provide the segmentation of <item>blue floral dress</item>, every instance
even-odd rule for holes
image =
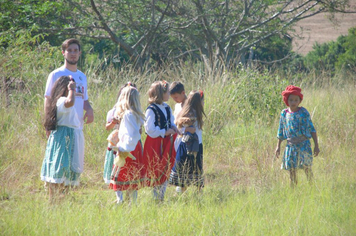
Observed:
[[[281,113],[277,138],[281,140],[287,140],[286,148],[283,156],[283,160],[281,168],[288,170],[292,168],[302,168],[305,166],[311,166],[312,164],[313,158],[310,140],[311,136],[311,133],[316,132],[316,131],[311,120],[309,112],[302,106],[298,111],[294,112],[289,112],[288,109],[283,110]]]

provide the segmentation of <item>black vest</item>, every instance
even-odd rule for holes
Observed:
[[[154,112],[155,116],[155,123],[154,121],[155,126],[159,126],[161,128],[159,129],[164,129],[166,130],[170,128],[171,128],[171,118],[170,120],[171,115],[170,108],[169,106],[165,107],[167,115],[167,118],[161,110],[156,104],[150,104],[147,109],[151,109]]]

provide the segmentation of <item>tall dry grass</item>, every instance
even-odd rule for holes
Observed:
[[[39,177],[46,144],[46,139],[42,124],[43,114],[43,92],[45,80],[39,80],[29,93],[19,94],[13,91],[12,104],[6,109],[2,100],[0,110],[0,181],[1,185],[0,200],[0,231],[4,235],[109,235],[117,234],[146,235],[354,235],[356,231],[356,184],[355,163],[356,98],[353,85],[321,78],[314,78],[301,80],[283,79],[273,74],[250,71],[212,73],[200,64],[170,65],[169,69],[138,73],[132,69],[110,70],[99,73],[96,67],[92,66],[85,69],[89,79],[89,94],[95,113],[95,123],[85,126],[85,170],[81,178],[81,186],[70,193],[61,203],[50,205],[47,200],[47,196]],[[174,187],[168,187],[164,204],[157,204],[152,200],[151,189],[140,189],[137,205],[113,205],[114,195],[104,184],[102,178],[107,132],[104,128],[107,111],[115,104],[118,88],[127,81],[138,83],[143,109],[147,104],[147,91],[150,84],[159,79],[170,81],[179,80],[184,83],[187,91],[199,88],[205,90],[205,108],[207,116],[203,130],[205,185],[203,193],[197,193],[193,186],[182,196],[174,196]],[[318,132],[321,152],[314,160],[313,168],[315,179],[313,184],[309,185],[302,170],[298,172],[299,186],[294,190],[289,187],[288,172],[280,170],[280,161],[274,157],[274,149],[277,143],[276,134],[280,110],[284,108],[280,93],[291,82],[303,88],[304,98],[302,105],[308,109]],[[168,102],[174,108],[173,101]]]

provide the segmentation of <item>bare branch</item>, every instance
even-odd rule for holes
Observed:
[[[112,31],[106,23],[105,20],[100,13],[97,8],[94,2],[94,0],[90,0],[91,5],[93,10],[97,15],[99,19],[99,20],[102,25],[104,29],[109,35],[111,40],[118,44],[131,56],[136,56],[137,54],[132,47],[131,47],[118,37]]]

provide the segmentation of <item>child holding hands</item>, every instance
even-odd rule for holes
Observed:
[[[146,171],[147,185],[154,187],[153,191],[154,199],[159,201],[163,201],[170,172],[175,160],[175,151],[173,145],[173,135],[177,132],[177,128],[174,123],[174,119],[171,108],[164,102],[169,100],[170,95],[168,90],[169,84],[165,81],[156,81],[151,86],[148,92],[149,100],[149,105],[145,113],[146,120],[144,125],[147,136],[144,146],[144,159],[147,169]]]
[[[289,84],[282,93],[284,103],[289,107],[286,109],[282,110],[280,119],[278,132],[277,136],[278,140],[277,146],[275,152],[277,159],[280,154],[280,146],[283,140],[287,140],[287,144],[284,153],[282,163],[282,168],[290,171],[291,186],[294,187],[297,183],[296,170],[299,168],[304,169],[308,180],[311,181],[313,177],[312,169],[311,168],[313,160],[313,155],[309,139],[312,138],[314,142],[314,155],[316,156],[320,153],[319,148],[317,134],[312,122],[308,111],[303,107],[298,107],[303,99],[303,95],[300,88]]]
[[[179,129],[184,126],[193,126],[196,132],[187,132],[187,130],[183,133],[183,137],[177,151],[175,164],[171,172],[169,182],[174,185],[182,187],[182,192],[185,191],[187,186],[194,184],[200,189],[204,186],[203,171],[203,156],[202,133],[204,109],[204,96],[203,91],[192,91],[188,96],[182,110],[179,114],[176,122]]]

